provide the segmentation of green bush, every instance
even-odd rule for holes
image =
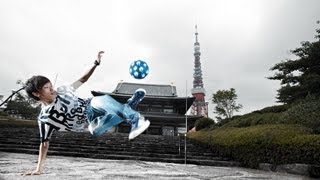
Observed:
[[[211,126],[215,124],[214,120],[210,118],[201,118],[197,120],[196,119],[195,125],[196,131],[206,128],[210,128]]]
[[[215,125],[219,126],[222,126],[226,124],[239,118],[243,116],[240,115],[235,115],[230,118],[220,119],[218,119],[218,123]]]
[[[254,111],[253,113],[277,113],[284,112],[289,109],[291,105],[285,104],[283,105],[278,105],[274,106],[266,107],[260,110]]]
[[[0,116],[9,116],[6,112],[2,111],[0,111]]]
[[[194,133],[188,134],[188,138],[210,147],[217,155],[230,158],[239,162],[246,167],[257,168],[259,163],[270,163],[274,165],[292,163],[302,163],[320,165],[320,135],[312,135],[312,130],[301,126],[280,124],[278,125],[261,125],[243,128],[228,127],[224,127],[209,131],[199,131]]]
[[[254,111],[250,113],[243,115],[238,115],[234,116],[231,118],[227,118],[222,120],[217,124],[218,126],[237,127],[245,127],[263,124],[276,124],[283,123],[283,121],[281,121],[281,113],[286,111],[287,110],[292,106],[290,105],[280,105],[276,106],[273,106],[264,108],[260,110]]]
[[[250,113],[239,117],[237,117],[230,121],[223,126],[228,127],[246,127],[264,124],[277,124],[281,123],[281,113],[263,113],[265,114],[257,113]]]
[[[7,116],[7,120],[0,120],[0,127],[37,127],[38,125],[36,120],[25,120],[15,119],[9,116]]]
[[[313,129],[315,133],[319,134],[320,132],[320,97],[309,96],[305,99],[297,102],[290,108],[285,112],[282,114],[281,119],[281,123],[290,124],[300,124],[302,125]]]
[[[236,116],[230,119],[223,120],[220,124],[226,127],[246,127],[264,124],[298,124],[313,129],[313,133],[320,134],[320,98],[313,96],[308,96],[306,99],[300,100],[293,103],[289,105],[284,105],[268,107],[257,111],[240,116]]]

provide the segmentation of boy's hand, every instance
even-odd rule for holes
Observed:
[[[105,51],[99,51],[97,58],[97,60],[95,60],[99,63],[97,64],[100,64],[102,55],[104,52]]]
[[[35,171],[31,171],[24,173],[20,174],[23,176],[34,175],[39,175],[42,173],[40,171],[36,170]]]

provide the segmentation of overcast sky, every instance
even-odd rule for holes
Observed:
[[[186,96],[186,87],[190,97],[193,79],[194,57],[193,45],[195,41],[195,23],[198,27],[204,87],[207,93],[206,100],[211,103],[212,93],[224,89],[235,88],[238,95],[238,102],[242,104],[243,108],[238,114],[244,114],[268,106],[276,105],[276,91],[280,86],[279,81],[272,81],[265,78],[275,73],[268,70],[274,65],[282,60],[294,58],[289,51],[300,46],[301,41],[314,41],[315,30],[317,26],[316,21],[320,19],[320,0],[126,0],[50,0],[0,0],[0,7],[0,93],[6,97],[10,94],[11,90],[20,87],[15,83],[19,79],[24,81],[33,75],[45,75],[54,82],[57,74],[56,86],[70,83],[78,79],[88,68],[94,62],[98,50],[106,50],[102,64],[97,69],[89,81],[79,89],[78,94],[83,97],[91,97],[90,90],[111,92],[121,80],[134,83],[167,84],[173,83],[177,86],[178,96]],[[131,62],[138,59],[143,59],[149,64],[150,74],[143,80],[135,80],[129,74],[129,66]],[[209,103],[209,116],[214,117],[213,104]]]

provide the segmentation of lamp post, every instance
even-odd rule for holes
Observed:
[[[187,106],[187,79],[186,81],[186,95],[185,110],[186,110],[185,117],[185,123],[186,127],[185,128],[185,132],[184,136],[185,136],[184,138],[185,142],[185,149],[184,147],[185,151],[185,165],[187,161],[187,152],[186,141],[186,137],[188,131],[187,120],[187,109],[188,111]]]

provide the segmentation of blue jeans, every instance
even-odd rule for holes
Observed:
[[[87,113],[89,124],[89,126],[93,126],[93,130],[92,134],[95,138],[100,136],[106,132],[114,126],[118,125],[119,124],[124,121],[125,121],[132,124],[133,122],[138,120],[139,118],[139,113],[130,108],[131,107],[127,104],[122,104],[117,101],[108,95],[105,95],[101,96],[96,96],[92,98],[90,102],[87,106]]]

